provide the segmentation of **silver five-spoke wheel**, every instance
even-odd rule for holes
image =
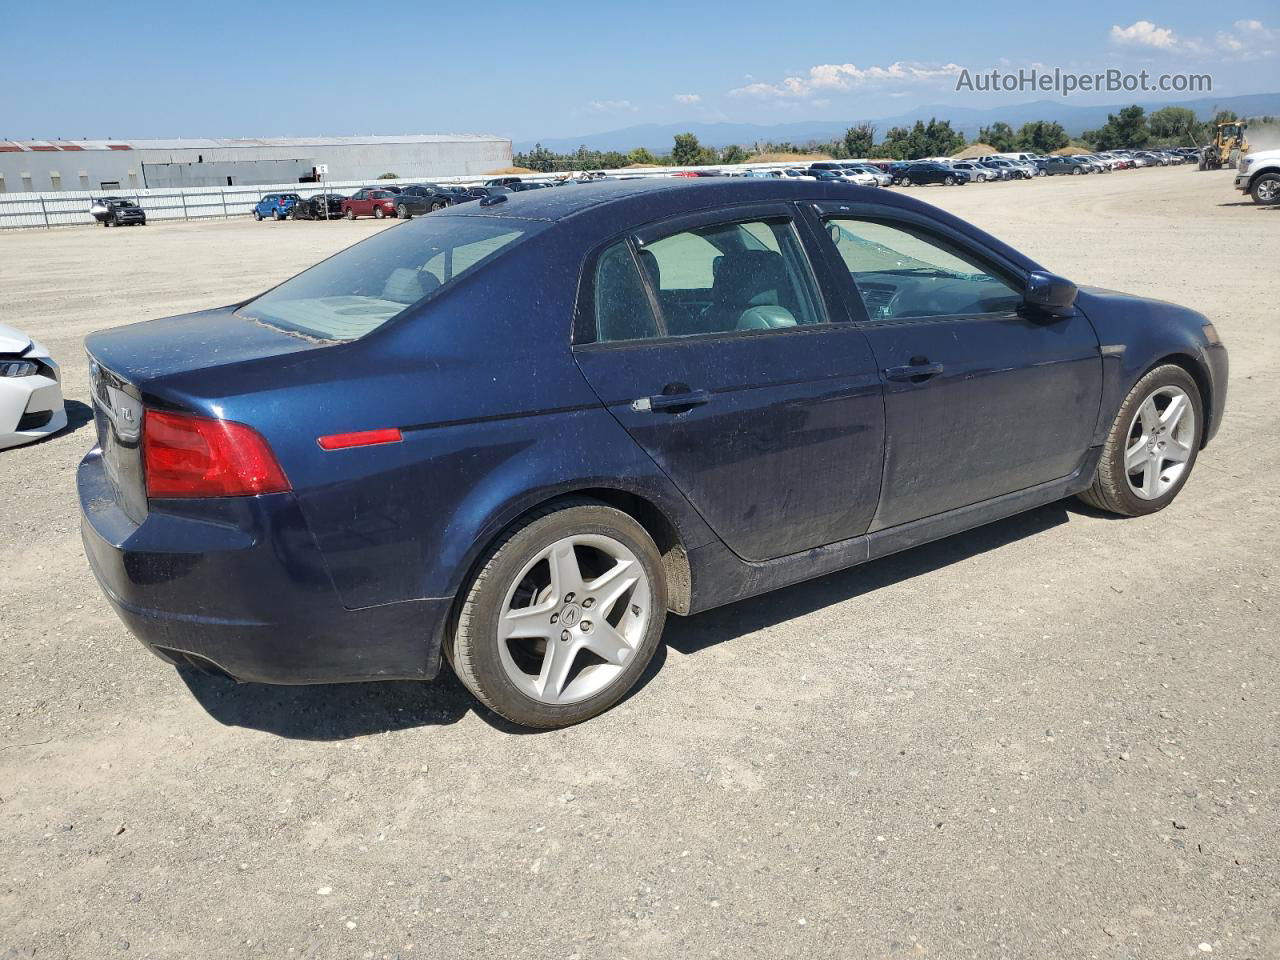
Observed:
[[[556,705],[575,703],[600,692],[618,677],[643,640],[651,613],[651,588],[637,556],[622,542],[600,534],[579,534],[557,540],[529,560],[508,591],[498,623],[499,654],[508,678],[518,689],[539,702]]]
[[[1205,427],[1205,407],[1201,388],[1188,370],[1172,363],[1156,366],[1138,380],[1119,407],[1100,452],[1097,469],[1090,486],[1079,494],[1082,500],[1096,508],[1124,516],[1140,516],[1162,510],[1178,495],[1194,468]]]
[[[445,648],[457,676],[487,706],[509,720],[531,727],[558,727],[581,722],[614,706],[638,682],[659,646],[668,606],[666,567],[653,535],[634,517],[615,506],[585,498],[567,498],[530,512],[497,539],[466,588],[451,641]]]
[[[1166,385],[1155,391],[1140,405],[1131,422],[1124,457],[1125,471],[1129,488],[1136,497],[1151,501],[1161,496],[1177,483],[1191,458],[1196,438],[1195,410],[1186,391],[1175,385]]]

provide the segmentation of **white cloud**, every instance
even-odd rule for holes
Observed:
[[[887,66],[860,67],[852,63],[838,64],[822,64],[810,67],[805,75],[789,76],[776,83],[757,81],[729,91],[733,95],[772,99],[808,99],[821,92],[844,91],[871,86],[896,85],[922,85],[957,77],[963,68],[953,63],[940,66],[930,66],[913,62],[898,61]]]
[[[608,112],[612,113],[621,112],[638,112],[640,108],[628,100],[605,100],[601,101],[592,101],[588,103],[588,108],[593,111],[598,112]]]
[[[672,98],[678,103],[691,105],[699,103],[703,98],[697,94],[677,94]]]
[[[1111,26],[1110,37],[1112,42],[1119,45],[1148,47],[1163,50],[1172,51],[1180,48],[1182,43],[1171,28],[1161,27],[1149,21],[1139,20],[1127,27]]]
[[[1268,28],[1259,20],[1237,20],[1230,30],[1219,31],[1215,41],[1219,49],[1244,59],[1256,59],[1275,56],[1280,43],[1280,30]]]

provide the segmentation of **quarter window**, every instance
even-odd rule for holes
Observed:
[[[891,225],[880,221],[834,218],[827,221],[828,232],[853,279],[872,321],[1011,312],[1022,302],[1021,292],[965,251],[945,241],[904,225]]]
[[[671,234],[640,247],[633,259],[628,245],[620,242],[604,252],[597,261],[594,291],[598,341],[745,332],[787,328],[825,322],[807,262],[788,219],[719,224]],[[640,281],[637,260],[653,294],[653,304]]]

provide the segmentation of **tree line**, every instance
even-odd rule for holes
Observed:
[[[767,154],[825,155],[838,160],[860,158],[906,160],[952,155],[966,146],[966,138],[946,120],[916,121],[911,127],[893,126],[877,140],[878,127],[866,121],[847,128],[843,136],[830,142],[810,141],[804,144],[760,142],[747,146],[735,144],[719,148],[702,144],[692,132],[675,135],[671,151],[659,154],[642,147],[625,152],[593,150],[584,145],[570,153],[557,153],[538,144],[530,151],[514,154],[515,165],[544,173],[591,169],[616,169],[639,165],[664,166],[692,166],[745,163]],[[1202,145],[1213,138],[1215,125],[1239,119],[1233,111],[1219,111],[1212,121],[1201,122],[1189,108],[1168,106],[1147,114],[1143,107],[1134,104],[1108,116],[1107,122],[1096,130],[1085,131],[1080,138],[1073,139],[1059,122],[1040,120],[1024,123],[1016,130],[1008,123],[998,121],[980,129],[974,142],[989,145],[999,152],[1022,151],[1045,154],[1070,146],[1101,150]]]

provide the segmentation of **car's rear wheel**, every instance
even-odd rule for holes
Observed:
[[[373,215],[375,219],[383,219],[385,216],[385,212],[381,206],[375,206],[373,209]]]
[[[356,219],[356,214],[352,208],[347,208],[344,215],[347,220],[352,220]]]
[[[667,589],[659,552],[646,531],[629,515],[596,501],[570,500],[530,513],[490,550],[467,589],[447,655],[463,684],[491,710],[520,725],[543,728],[568,726],[594,717],[616,704],[639,679],[658,646],[666,616]]]
[[[398,218],[406,220],[411,217],[408,207],[402,203],[396,207],[396,214]]]
[[[1151,514],[1169,505],[1185,484],[1197,458],[1204,427],[1203,401],[1194,379],[1180,366],[1166,364],[1153,369],[1133,387],[1120,409],[1108,435],[1093,485],[1080,496],[1085,502],[1097,508],[1126,516]]]
[[[443,209],[448,205],[443,201],[434,201],[431,205],[430,210],[433,212],[438,211]]]

